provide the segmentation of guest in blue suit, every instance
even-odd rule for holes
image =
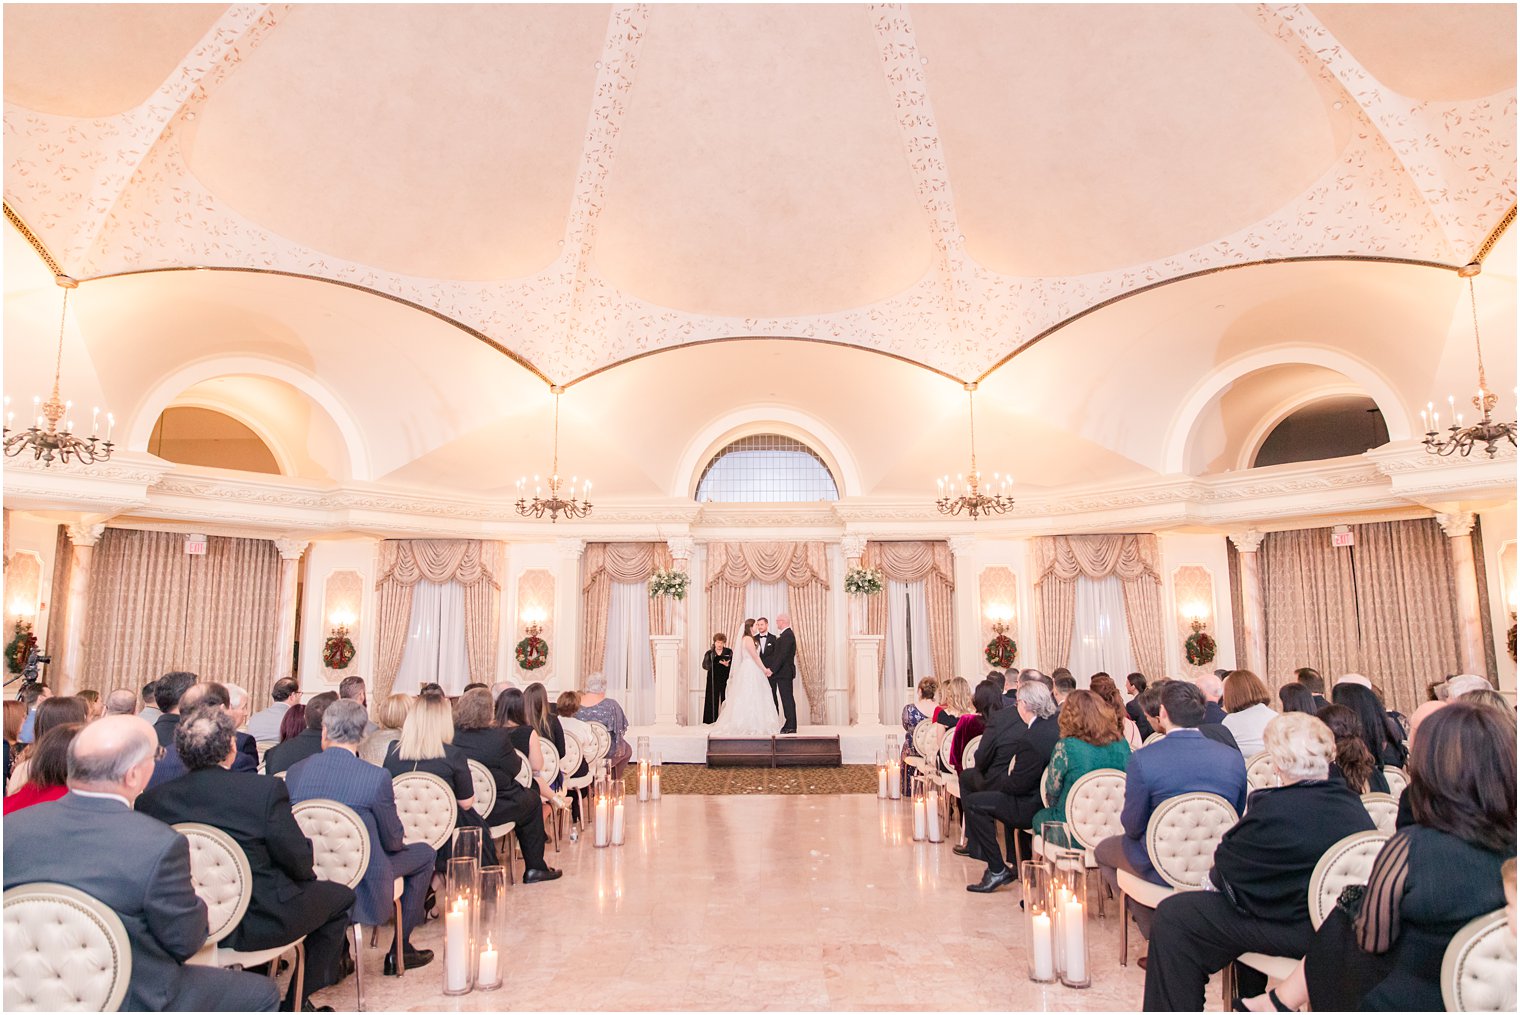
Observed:
[[[163,716],[166,728],[171,731],[171,740],[164,748],[162,756],[157,760],[148,789],[155,789],[165,783],[185,775],[189,770],[182,758],[172,736],[182,716],[202,707],[213,706],[230,710],[231,694],[226,685],[216,682],[193,683],[183,694],[179,702],[177,713]],[[238,772],[258,772],[257,745],[248,734],[239,732],[235,736],[237,752],[230,770]]]
[[[292,803],[313,799],[333,800],[354,809],[364,821],[371,840],[371,863],[355,894],[354,919],[364,925],[379,926],[393,913],[394,878],[403,878],[402,926],[397,929],[403,943],[405,968],[416,968],[432,961],[433,952],[411,947],[409,934],[423,923],[425,900],[435,861],[435,850],[424,842],[407,844],[396,807],[391,776],[384,769],[359,759],[356,753],[369,718],[364,708],[355,701],[342,699],[329,706],[323,716],[322,751],[290,767],[286,781]],[[384,975],[396,975],[394,941],[385,958]]]
[[[1190,792],[1211,792],[1224,798],[1239,812],[1243,812],[1247,793],[1247,779],[1243,755],[1238,750],[1204,737],[1197,728],[1205,717],[1205,697],[1198,687],[1185,681],[1167,681],[1162,688],[1157,725],[1166,737],[1132,754],[1126,772],[1125,802],[1120,816],[1125,834],[1102,840],[1093,853],[1106,881],[1117,891],[1117,869],[1123,869],[1160,886],[1167,884],[1151,863],[1145,844],[1146,827],[1154,810],[1167,799]],[[1153,911],[1132,901],[1129,907],[1142,934],[1148,934]]]

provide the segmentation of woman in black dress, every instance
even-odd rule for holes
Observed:
[[[465,691],[455,706],[455,731],[453,743],[467,759],[479,762],[490,772],[496,787],[495,805],[484,820],[489,827],[514,821],[525,864],[525,884],[560,877],[560,871],[548,867],[544,859],[545,831],[537,791],[516,781],[523,767],[508,731],[494,724],[490,692],[483,687]]]
[[[1315,1010],[1442,1011],[1440,976],[1445,950],[1459,929],[1472,919],[1503,907],[1502,866],[1516,854],[1516,751],[1514,727],[1492,709],[1458,701],[1429,716],[1420,726],[1408,760],[1409,786],[1404,792],[1414,823],[1400,828],[1379,853],[1359,901],[1345,897],[1320,927],[1299,969],[1274,991],[1238,1002],[1243,1011],[1297,1010],[1310,1002]]]
[[[706,688],[704,700],[703,724],[711,724],[715,722],[721,710],[724,700],[733,657],[732,649],[727,646],[724,633],[716,633],[713,638],[711,647],[705,654],[702,665],[706,675]]]
[[[383,766],[394,776],[417,771],[426,772],[440,777],[453,789],[458,805],[457,827],[474,826],[482,829],[482,865],[498,864],[498,856],[484,821],[474,810],[474,784],[464,753],[453,744],[454,726],[449,701],[441,690],[426,689],[420,693],[402,728],[401,737],[388,750]],[[452,853],[452,842],[446,842],[437,852],[436,870],[442,874]]]

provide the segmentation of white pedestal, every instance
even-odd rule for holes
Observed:
[[[680,666],[680,650],[683,637],[677,634],[649,636],[654,652],[655,724],[662,727],[667,726],[673,727],[677,725]]]
[[[854,694],[856,724],[871,725],[880,723],[879,661],[884,635],[852,634],[850,638],[851,652],[851,670]]]

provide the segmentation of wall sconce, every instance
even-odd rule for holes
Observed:
[[[328,618],[333,629],[331,635],[335,638],[344,638],[349,635],[351,626],[355,623],[356,617],[350,610],[335,610]]]
[[[23,599],[16,599],[11,602],[8,614],[17,619],[28,621],[35,617],[37,611],[35,605]]]
[[[1184,642],[1184,654],[1188,664],[1197,667],[1205,666],[1214,661],[1217,651],[1217,645],[1214,639],[1204,631],[1208,608],[1202,603],[1194,602],[1182,606],[1180,612],[1184,619],[1188,620],[1193,633]]]
[[[1189,623],[1192,630],[1196,633],[1202,630],[1205,625],[1208,614],[1208,608],[1203,603],[1193,602],[1182,607],[1181,614]]]
[[[547,616],[546,611],[541,607],[531,606],[523,609],[522,614],[522,619],[525,625],[525,632],[531,638],[535,638],[542,634],[543,624]]]
[[[986,609],[986,615],[989,620],[995,634],[1002,635],[1006,633],[1011,622],[1013,612],[1011,607],[1005,604],[991,604]]]

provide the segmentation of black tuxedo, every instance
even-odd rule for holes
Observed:
[[[342,979],[339,967],[355,896],[353,890],[336,882],[317,880],[313,868],[313,847],[293,817],[290,800],[284,780],[214,767],[192,771],[140,795],[135,809],[168,824],[199,821],[221,829],[239,843],[248,859],[252,877],[252,897],[245,915],[226,940],[228,947],[249,951],[275,947],[306,934],[307,969],[303,991],[308,995]]]
[[[765,667],[770,671],[769,682],[773,691],[773,699],[777,701],[783,712],[784,721],[780,733],[793,733],[797,732],[797,719],[793,688],[795,677],[796,638],[791,627],[773,636],[767,633],[761,655]]]
[[[978,771],[985,763],[992,778],[988,790],[963,796],[969,855],[988,864],[989,871],[1005,870],[1004,856],[996,841],[995,822],[1002,821],[1011,830],[1029,828],[1032,818],[1041,808],[1040,783],[1059,736],[1059,724],[1055,717],[1037,719],[1030,725],[1006,723],[998,727],[989,749],[986,732],[976,757]],[[990,767],[1001,763],[1001,771]]]

